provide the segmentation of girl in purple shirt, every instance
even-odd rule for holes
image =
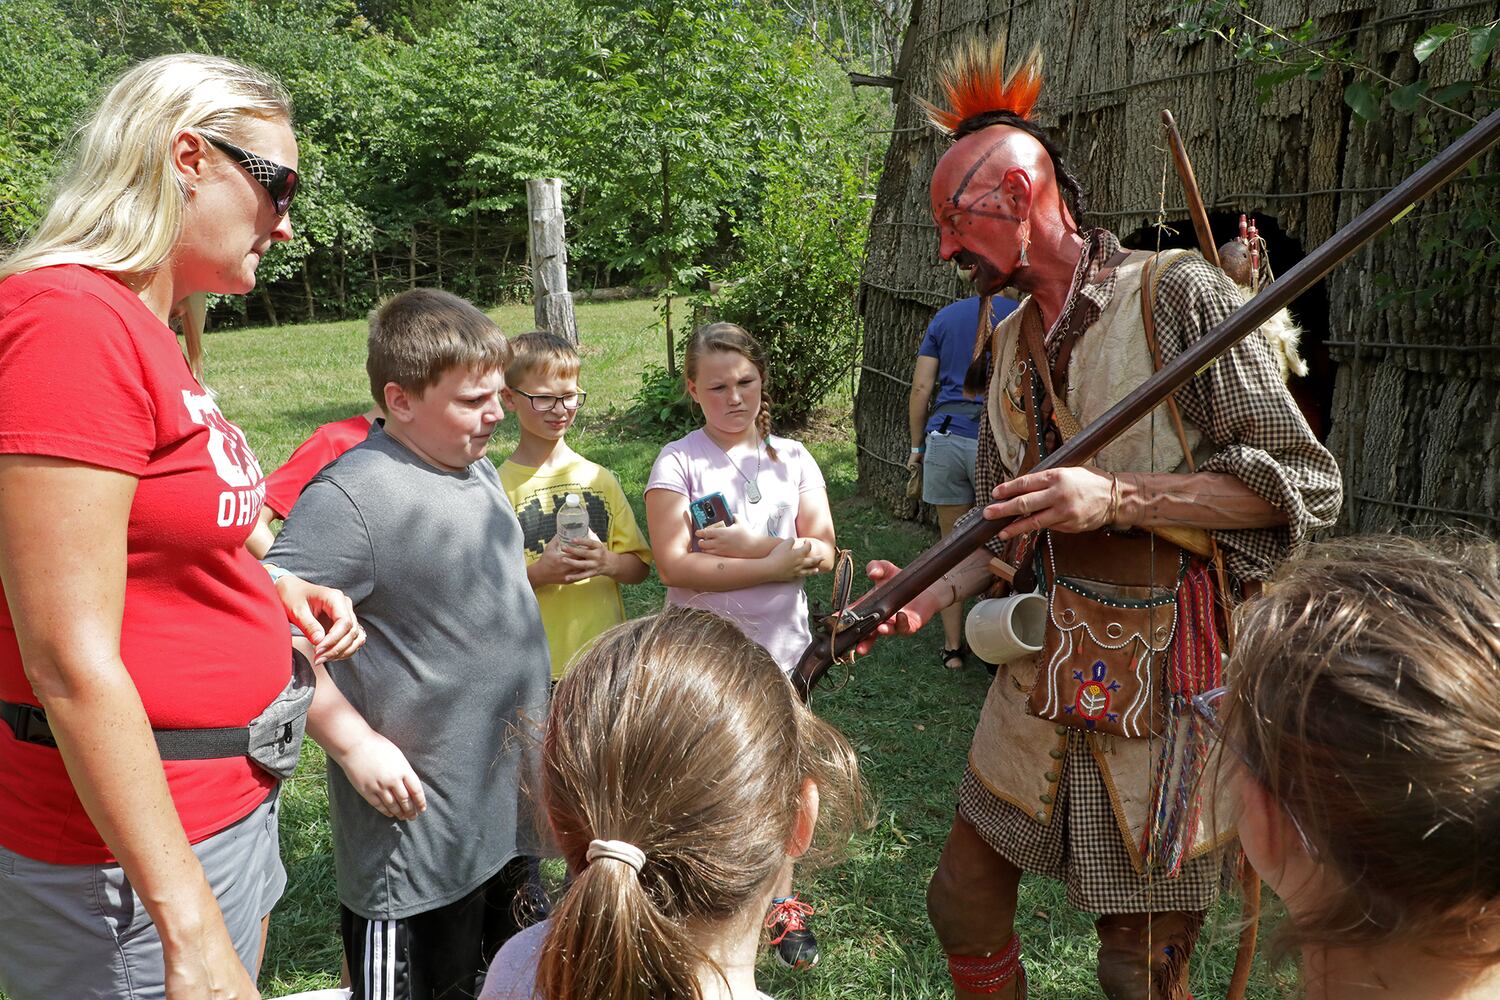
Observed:
[[[765,390],[765,355],[761,345],[739,326],[716,322],[696,330],[687,345],[684,364],[687,392],[704,414],[704,426],[662,448],[646,485],[645,499],[652,553],[670,604],[709,610],[735,623],[750,638],[768,650],[785,674],[792,670],[811,639],[803,577],[832,569],[835,555],[834,530],[825,484],[816,462],[799,442],[770,435],[770,405]],[[789,878],[768,919],[778,958],[795,967],[811,966],[817,959],[816,942],[804,923],[808,908],[791,895]],[[734,522],[695,529],[690,503],[720,493]]]

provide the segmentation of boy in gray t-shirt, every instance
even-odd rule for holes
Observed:
[[[503,413],[498,396],[510,350],[497,327],[469,303],[448,293],[419,289],[396,296],[371,316],[367,369],[385,420],[310,482],[289,516],[266,561],[312,581],[340,588],[351,598],[369,640],[350,661],[318,665],[319,682],[307,729],[327,752],[341,926],[356,1000],[474,996],[490,957],[517,928],[511,914],[536,849],[536,824],[523,802],[533,743],[524,730],[544,721],[550,678],[548,645],[525,569],[521,528],[484,450]]]

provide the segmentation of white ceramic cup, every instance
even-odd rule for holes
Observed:
[[[1005,598],[981,600],[974,605],[966,618],[965,633],[968,644],[975,654],[988,663],[1003,664],[1020,657],[1037,653],[1042,649],[1048,604],[1042,594],[1030,592],[1011,595]]]

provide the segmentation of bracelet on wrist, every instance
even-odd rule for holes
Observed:
[[[269,575],[274,586],[281,578],[292,574],[288,571],[270,563],[262,562],[263,567]]]
[[[912,446],[910,450],[912,454],[924,454],[926,449],[924,444],[923,446]]]
[[[1120,499],[1118,477],[1116,473],[1110,472],[1110,496],[1105,518],[1104,527],[1109,528],[1115,526],[1118,516]]]

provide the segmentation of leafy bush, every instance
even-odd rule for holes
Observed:
[[[789,167],[771,175],[759,223],[740,231],[743,254],[731,277],[736,279],[712,303],[720,318],[744,327],[766,347],[773,418],[779,426],[800,426],[853,364],[861,340],[856,298],[869,214],[868,202],[862,199],[860,178],[850,162],[835,160],[812,185],[805,171]]]
[[[856,299],[869,211],[861,192],[860,178],[849,159],[835,156],[818,164],[788,165],[770,173],[760,219],[737,230],[743,252],[719,294],[700,300],[698,313],[743,326],[766,347],[773,420],[779,429],[802,425],[854,362],[861,341]],[[686,395],[681,378],[670,375],[663,366],[651,366],[631,402],[626,422],[643,432],[680,436],[702,422]],[[681,371],[686,334],[678,338],[677,367]]]
[[[685,390],[681,376],[670,374],[664,366],[652,364],[643,372],[641,387],[631,398],[625,418],[626,424],[634,431],[648,438],[663,440],[674,440],[701,426],[701,420]]]

